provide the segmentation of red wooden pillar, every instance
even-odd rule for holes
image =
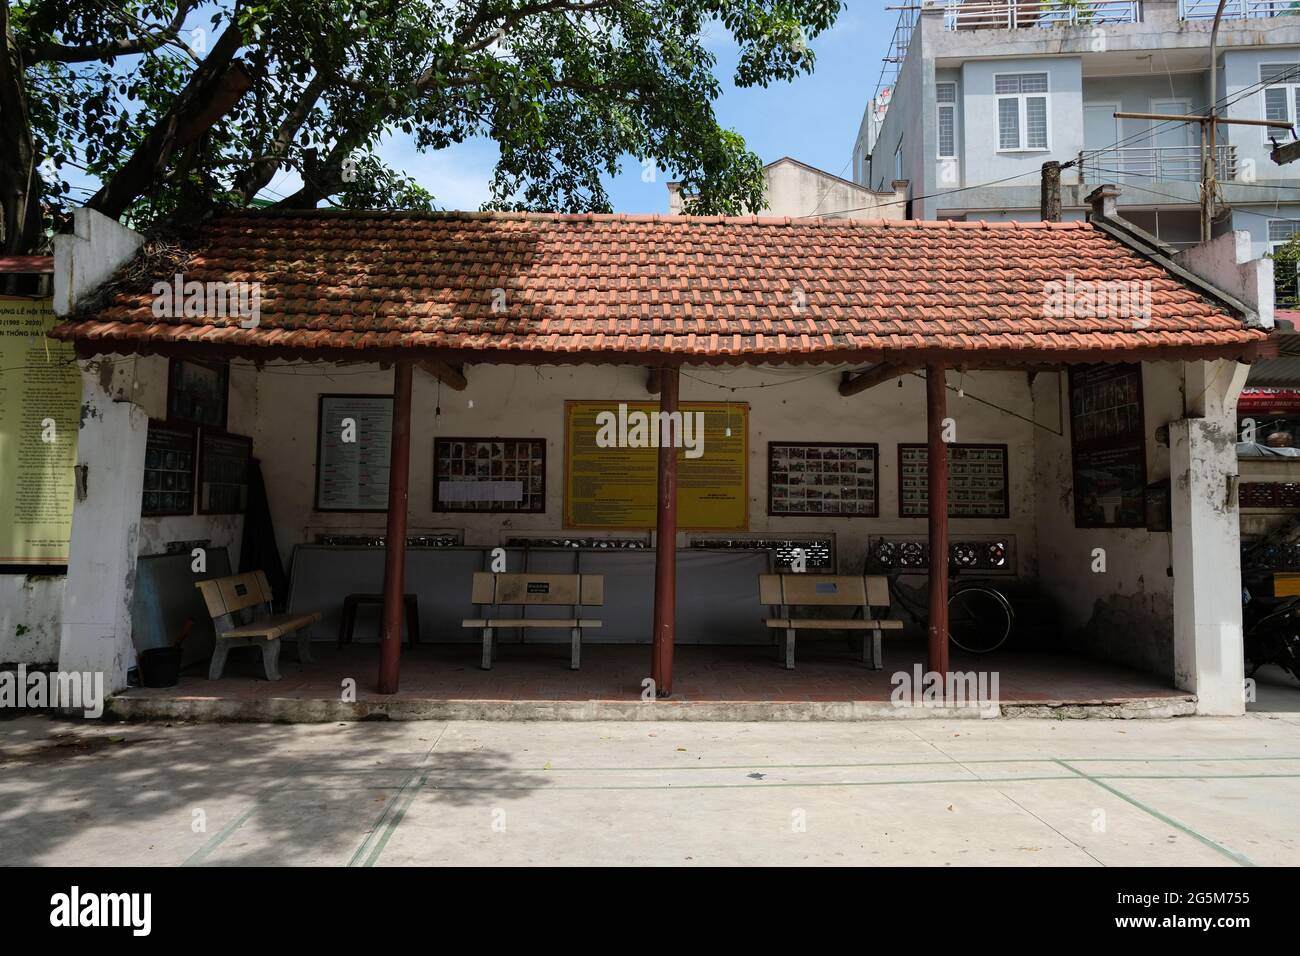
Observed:
[[[666,435],[661,434],[658,466],[657,522],[652,662],[651,675],[658,696],[668,697],[672,688],[675,619],[677,501],[677,449],[674,443],[663,442]],[[678,412],[679,382],[679,369],[666,367],[661,372],[660,411],[666,413]]]
[[[930,559],[929,566],[929,624],[927,658],[927,671],[945,675],[948,671],[948,475],[947,446],[943,438],[946,403],[945,367],[941,364],[929,364],[926,371],[928,448],[928,542]]]
[[[412,382],[412,364],[408,361],[399,361],[394,364],[394,389],[385,549],[385,561],[378,687],[378,693],[391,694],[398,691],[402,624],[404,609],[404,581],[409,484],[410,424]]]

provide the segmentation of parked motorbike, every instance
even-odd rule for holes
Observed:
[[[1266,664],[1274,664],[1288,671],[1300,680],[1300,596],[1277,598],[1263,596],[1266,588],[1258,584],[1254,593],[1244,584],[1242,591],[1243,609],[1243,633],[1247,676],[1252,676],[1259,667]]]

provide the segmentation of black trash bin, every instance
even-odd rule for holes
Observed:
[[[141,673],[142,686],[158,688],[175,686],[178,682],[182,661],[182,649],[178,646],[147,649],[141,652],[139,662]]]

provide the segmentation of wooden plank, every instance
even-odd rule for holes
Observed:
[[[580,598],[582,606],[603,606],[603,596],[604,576],[596,574],[582,574],[580,578]]]
[[[256,571],[227,577],[215,580],[228,614],[265,603],[262,594],[262,586]]]
[[[496,605],[579,605],[579,574],[520,574],[497,574],[496,579]]]
[[[495,575],[490,572],[475,572],[473,578],[471,600],[475,605],[489,605],[495,603]]]
[[[802,619],[798,618],[788,619],[774,618],[765,620],[765,625],[770,629],[780,629],[793,628],[801,630],[898,630],[903,626],[901,621],[888,620],[838,619],[814,618]]]
[[[211,579],[203,581],[195,582],[195,587],[199,589],[204,599],[207,610],[211,618],[215,619],[229,613],[226,607],[219,584],[220,579]]]
[[[262,602],[269,604],[273,602],[272,590],[266,575],[264,571],[259,570],[254,572],[259,589],[261,594]]]
[[[868,606],[876,607],[889,607],[891,602],[888,580],[887,576],[873,575],[867,575],[865,579]]]
[[[867,602],[864,578],[857,576],[844,576],[797,574],[781,575],[784,601],[780,602],[789,605],[843,606],[866,606]]]
[[[779,605],[783,603],[781,591],[781,576],[777,574],[764,574],[759,576],[760,603],[773,606]]]

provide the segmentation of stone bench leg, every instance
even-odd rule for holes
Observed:
[[[494,629],[490,627],[483,628],[483,643],[482,652],[481,669],[486,670],[490,670],[492,666],[493,656],[493,649]]]
[[[573,627],[571,635],[571,653],[570,670],[580,670],[581,638],[581,627]]]
[[[874,670],[881,670],[883,666],[882,659],[882,631],[878,627],[869,631],[863,631],[863,662],[868,665]]]
[[[795,628],[785,629],[784,650],[784,665],[786,669],[794,669],[796,634]]]
[[[215,643],[209,670],[209,680],[219,680],[223,673],[229,650],[234,647],[258,646],[261,650],[266,678],[270,681],[280,681],[281,677],[278,668],[280,645],[280,639],[250,638],[227,638],[217,637]]]
[[[282,679],[278,669],[278,662],[281,643],[279,638],[273,639],[261,639],[264,670],[268,681],[278,681]]]
[[[218,636],[216,639],[209,669],[209,680],[218,680],[222,676],[231,642]]]
[[[298,630],[296,634],[297,640],[298,659],[300,663],[305,663],[310,664],[314,662],[310,649],[312,627],[305,627]]]

